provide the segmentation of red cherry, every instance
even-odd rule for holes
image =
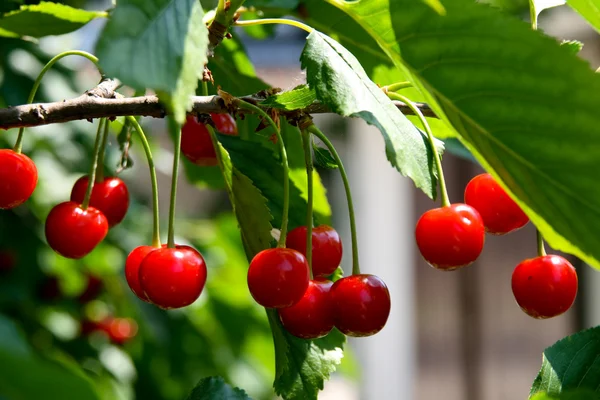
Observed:
[[[140,277],[139,272],[140,266],[144,258],[151,252],[158,249],[158,248],[151,246],[139,246],[130,252],[126,260],[125,271],[126,279],[130,288],[138,298],[144,301],[149,302],[148,298],[142,289],[140,282]],[[166,247],[164,244],[162,248]]]
[[[285,329],[291,334],[297,337],[305,339],[314,339],[322,337],[328,334],[332,329],[334,325],[334,317],[332,304],[330,300],[330,290],[333,284],[331,281],[322,279],[310,280],[309,285],[300,301],[288,308],[282,308],[278,310],[280,319]]]
[[[89,207],[84,211],[79,204],[70,201],[61,203],[54,207],[51,211],[46,220],[45,229],[45,233],[48,243],[53,250],[65,257],[75,259],[82,258],[93,250],[105,237],[108,231],[108,223],[106,218],[100,211],[93,207]]]
[[[262,250],[252,260],[249,267],[247,279],[249,289],[252,296],[257,303],[268,308],[279,308],[290,307],[300,301],[307,289],[309,282],[309,268],[306,258],[296,250],[284,248]]]
[[[142,261],[139,270],[139,278],[141,287],[149,300],[160,308],[167,309],[180,308],[191,304],[200,296],[206,281],[207,271],[204,259],[199,252],[190,246],[177,245],[173,248],[162,248],[149,252]]]
[[[95,332],[100,331],[104,330],[103,329],[102,321],[96,321],[89,319],[84,319],[80,324],[80,332],[82,336],[88,336]]]
[[[214,147],[209,133],[205,125],[198,122],[194,116],[188,115],[185,123],[182,128],[181,147],[182,154],[193,163],[200,166],[214,166],[218,164]],[[229,135],[237,135],[237,127],[233,118],[228,114],[211,114],[217,130],[221,133]]]
[[[102,279],[96,276],[92,275],[87,275],[87,282],[86,287],[82,293],[78,297],[79,302],[85,304],[98,297],[101,293],[103,289],[103,283]]]
[[[485,173],[476,176],[468,183],[465,189],[465,203],[476,209],[482,217],[486,231],[492,234],[500,235],[508,233],[518,229],[522,227],[528,223],[529,219],[525,213],[520,208],[508,195],[489,173]]]
[[[129,318],[109,318],[103,322],[103,329],[107,334],[110,340],[115,344],[122,345],[136,336],[138,329],[138,325],[133,319]]]
[[[106,217],[110,228],[122,221],[128,209],[129,203],[129,194],[127,186],[121,179],[114,177],[107,177],[101,182],[95,182],[89,204],[93,207],[101,211]],[[89,176],[83,176],[77,180],[72,189],[70,200],[82,204],[86,192],[89,180]]]
[[[339,266],[342,258],[342,243],[339,235],[332,227],[325,225],[321,225],[312,229],[312,272],[315,277],[331,275]],[[286,247],[299,251],[306,256],[306,226],[302,226],[291,230],[286,238]]]
[[[36,186],[38,178],[37,168],[32,160],[24,154],[8,149],[0,149],[0,209],[8,209],[13,208],[25,202],[32,194]]]
[[[427,262],[436,268],[444,270],[452,270],[469,265],[478,258],[483,248],[485,236],[485,230],[481,216],[473,207],[465,204],[457,203],[449,206],[429,210],[422,215],[416,225],[416,239],[417,245],[422,255]]]
[[[330,298],[333,305],[335,326],[343,333],[349,336],[358,337],[370,336],[379,332],[385,325],[388,319],[391,307],[391,301],[388,289],[384,282],[378,276],[367,274],[359,274],[350,276],[340,279],[334,283],[330,291]]]
[[[514,270],[512,276],[512,290],[518,304],[524,312],[534,318],[543,319],[560,315],[571,307],[576,297],[578,288],[578,280],[575,268],[563,257],[556,255],[546,255],[522,261]]]

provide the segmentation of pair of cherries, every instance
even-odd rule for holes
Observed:
[[[444,270],[452,270],[466,266],[476,260],[483,250],[485,232],[497,235],[503,235],[521,228],[529,222],[529,218],[494,179],[491,175],[486,173],[474,177],[465,188],[465,204],[456,204],[430,210],[423,214],[416,225],[416,241],[421,254],[428,263],[436,268]],[[555,255],[546,255],[522,261],[514,270],[511,285],[516,301],[524,312],[535,318],[549,318],[562,314],[572,306],[577,293],[577,276],[574,268],[565,258]]]
[[[290,334],[305,339],[314,339],[325,336],[335,327],[348,336],[370,336],[380,331],[387,321],[391,305],[389,292],[383,281],[376,276],[366,274],[354,275],[339,279],[334,283],[327,278],[339,267],[342,256],[342,242],[337,232],[329,226],[321,225],[312,230],[312,270],[314,279],[310,279],[309,268],[306,256],[306,227],[299,227],[291,231],[286,239],[286,248],[267,249],[257,254],[251,262],[248,272],[248,287],[255,301],[264,307],[277,309],[282,325]]]
[[[45,233],[49,246],[58,253],[67,258],[78,259],[90,253],[106,236],[109,229],[122,221],[128,209],[129,203],[129,193],[126,185],[121,179],[114,177],[106,177],[100,182],[95,182],[92,191],[88,208],[84,209],[82,205],[89,181],[88,176],[83,176],[74,184],[69,201],[58,204],[51,210],[46,220]]]
[[[182,127],[181,140],[181,151],[184,156],[193,163],[200,166],[214,166],[218,165],[215,148],[214,148],[210,134],[206,126],[198,121],[194,116],[188,114],[186,122]],[[216,130],[221,133],[227,135],[236,136],[238,133],[235,120],[230,114],[210,114]]]
[[[174,309],[188,306],[198,299],[204,287],[207,276],[207,270],[205,262],[201,254],[192,247],[184,245],[177,245],[171,249],[165,245],[160,247],[146,246],[139,246],[132,251],[126,259],[125,272],[126,279],[130,288],[137,297],[146,302],[151,303],[163,309]]]

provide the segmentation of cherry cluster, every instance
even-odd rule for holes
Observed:
[[[295,336],[306,339],[313,339],[325,336],[335,327],[348,336],[360,337],[373,335],[381,330],[387,322],[391,305],[389,292],[383,281],[375,275],[363,274],[353,275],[342,278],[333,283],[330,278],[340,264],[342,257],[342,242],[337,232],[329,226],[321,225],[314,228],[312,232],[312,274],[314,278],[310,280],[310,269],[306,258],[307,228],[303,226],[296,228],[290,232],[286,239],[286,248],[267,249],[257,254],[251,262],[248,272],[248,287],[255,301],[264,307],[277,309],[282,324],[288,332]]]
[[[421,254],[428,263],[437,269],[449,271],[469,265],[477,259],[483,250],[486,232],[495,235],[503,235],[519,229],[529,222],[529,218],[494,179],[490,174],[485,173],[475,177],[466,185],[464,197],[465,203],[459,203],[426,211],[416,223],[416,241]],[[512,290],[518,304],[524,312],[533,317],[541,319],[557,316],[568,310],[574,302],[577,292],[578,281],[575,269],[566,259],[557,255],[546,255],[540,242],[539,257],[524,260],[516,267],[512,275]]]

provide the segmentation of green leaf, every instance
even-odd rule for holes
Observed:
[[[0,333],[3,339],[0,343],[0,363],[11,368],[4,368],[0,377],[0,398],[21,399],[40,399],[57,400],[70,398],[95,400],[100,398],[93,384],[83,373],[79,368],[74,365],[65,366],[58,363],[43,359],[34,354],[25,342],[15,324],[4,316],[0,315]]]
[[[422,0],[424,3],[428,5],[439,14],[441,15],[445,15],[445,9],[443,5],[440,0]]]
[[[559,44],[563,47],[568,49],[574,54],[578,54],[582,49],[584,45],[583,43],[576,40],[564,40]]]
[[[273,335],[276,352],[276,376],[274,384],[275,392],[286,400],[317,400],[319,391],[323,389],[324,383],[340,363],[343,356],[343,346],[346,340],[345,336],[336,329],[323,338],[315,340],[305,340],[297,338],[288,333],[282,326],[278,316],[277,310],[271,309],[267,311]]]
[[[200,380],[186,400],[251,400],[249,396],[245,392],[245,391],[238,388],[234,388],[227,384],[222,377],[208,377]]]
[[[313,103],[316,99],[316,92],[306,85],[301,85],[289,91],[274,95],[261,102],[261,105],[267,107],[281,109],[289,111],[305,108]]]
[[[1,37],[18,38],[19,36],[19,35],[13,32],[8,31],[4,29],[0,28],[0,35]]]
[[[551,394],[544,392],[540,392],[530,397],[530,400],[597,400],[600,398],[600,394],[596,393],[591,390],[575,390],[563,392],[559,394]]]
[[[106,74],[118,78],[125,84],[137,89],[149,88],[155,90],[173,113],[177,122],[182,125],[185,121],[186,111],[191,107],[190,96],[195,94],[195,90],[207,59],[208,31],[202,20],[203,14],[200,2],[196,0],[120,0],[112,13],[109,21],[103,31],[96,49],[100,64]]]
[[[515,198],[552,247],[576,255],[595,267],[600,267],[600,238],[596,233],[600,227],[600,206],[597,201],[600,195],[596,172],[600,167],[600,126],[597,122],[597,111],[600,107],[600,80],[587,63],[574,55],[555,40],[531,29],[523,22],[498,12],[487,6],[465,0],[445,1],[447,16],[441,17],[426,6],[409,0],[379,0],[348,3],[336,0],[332,0],[370,31],[384,50],[424,93],[435,112],[455,128],[463,142],[485,169],[492,173]]]
[[[274,7],[280,9],[284,9],[291,10],[297,8],[300,0],[247,0],[244,5],[248,7],[265,8],[270,8]]]
[[[531,388],[531,395],[541,392],[546,392],[553,395],[559,394],[566,389],[589,389],[595,392],[600,381],[600,360],[597,356],[600,352],[600,327],[595,327],[575,334],[562,339],[546,349],[543,355],[542,367]]]
[[[587,20],[590,25],[600,33],[600,0],[567,0],[568,5],[576,11]]]
[[[61,35],[71,32],[80,28],[95,18],[106,17],[108,13],[104,12],[87,11],[75,8],[66,5],[43,1],[36,5],[22,5],[19,9],[3,15],[0,19],[0,29],[11,32],[21,36],[25,36],[40,37],[52,35]]]
[[[331,154],[328,149],[322,148],[313,143],[313,148],[314,156],[313,160],[315,165],[322,168],[329,169],[336,169],[339,167],[337,163]]]
[[[271,149],[265,147],[259,143],[243,140],[237,137],[223,135],[219,135],[219,141],[228,152],[232,163],[240,172],[248,177],[267,199],[268,208],[273,216],[273,227],[279,227],[281,223],[283,200],[283,170],[278,155]],[[302,168],[290,167],[290,200],[289,223],[290,229],[305,224],[306,206],[306,172],[302,163]],[[315,170],[314,181],[314,197],[313,208],[316,223],[328,223],[331,212],[322,184],[318,175]]]
[[[437,181],[435,176],[431,151],[424,136],[405,118],[378,86],[370,80],[356,58],[338,43],[320,32],[314,31],[307,37],[307,42],[301,57],[302,66],[307,72],[307,82],[316,92],[318,99],[329,106],[333,111],[343,116],[360,117],[370,124],[378,127],[385,139],[387,159],[404,175],[412,179],[417,187],[421,189],[431,198],[435,198]]]

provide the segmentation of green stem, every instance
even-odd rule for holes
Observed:
[[[155,166],[150,146],[148,141],[141,127],[136,118],[132,116],[125,117],[135,129],[139,137],[145,152],[149,168],[151,180],[153,203],[153,224],[152,247],[161,247],[159,224],[159,209],[158,186]]]
[[[201,92],[203,96],[208,96],[208,86],[207,81],[202,80],[202,88]]]
[[[57,55],[50,60],[43,68],[36,79],[28,97],[27,104],[31,104],[33,101],[43,78],[46,73],[56,62],[65,57],[71,55],[76,55],[84,57],[88,59],[98,67],[98,58],[91,54],[84,51],[73,50],[69,51],[66,51]],[[19,130],[17,140],[14,149],[15,152],[20,153],[22,149],[22,144],[24,129],[26,128],[22,127]]]
[[[100,144],[102,139],[102,130],[105,124],[108,125],[108,121],[105,119],[100,119],[99,122],[93,150],[93,158],[88,177],[88,184],[84,198],[81,207],[85,211],[89,206],[91,196],[95,182],[96,170],[97,170],[99,155],[101,148]]]
[[[173,163],[170,201],[168,231],[168,248],[174,248],[175,246],[174,235],[175,237],[174,226],[176,206],[176,198],[179,166],[181,150],[181,126],[173,117],[168,117],[168,123],[170,132],[175,138]]]
[[[358,241],[353,201],[348,178],[341,159],[335,148],[329,139],[313,124],[306,129],[320,139],[327,147],[338,165],[346,193],[349,215],[352,244],[352,261],[353,259],[352,274],[355,275],[360,274],[358,247]]]
[[[107,141],[110,128],[110,122],[107,120],[104,127],[104,132],[102,136],[102,141],[100,145],[100,151],[98,159],[98,164],[99,168],[96,173],[95,183],[100,183],[104,181],[104,160],[106,148]]]
[[[255,25],[276,24],[280,24],[294,26],[298,28],[302,29],[309,33],[310,33],[315,29],[301,22],[289,19],[281,18],[264,18],[266,19],[252,20],[237,21],[233,24],[236,26],[251,26]]]
[[[283,204],[282,217],[279,241],[278,242],[278,247],[285,247],[287,232],[289,209],[289,169],[286,149],[279,129],[271,117],[260,108],[252,104],[237,98],[237,106],[241,109],[246,109],[262,116],[274,129],[276,134],[280,152],[283,170]]]
[[[537,30],[537,25],[538,15],[536,11],[535,4],[535,0],[529,0],[531,25],[533,30]]]
[[[421,122],[426,132],[428,140],[433,156],[437,172],[438,172],[438,177],[441,193],[442,207],[450,206],[450,202],[445,181],[441,160],[435,145],[435,138],[431,129],[425,117],[416,105],[406,97],[402,95],[393,92],[389,92],[387,97],[404,102],[415,114]]]
[[[306,226],[307,231],[306,236],[306,256],[309,266],[310,279],[313,279],[312,266],[312,242],[313,220],[313,164],[311,144],[310,133],[304,129],[302,132],[302,136],[304,151],[307,176],[307,203]]]
[[[545,256],[546,254],[543,237],[540,231],[536,229],[537,243],[537,252],[538,256]]]
[[[388,85],[383,88],[390,92],[395,92],[403,89],[408,88],[413,86],[411,82],[405,81],[403,82],[399,82]]]

